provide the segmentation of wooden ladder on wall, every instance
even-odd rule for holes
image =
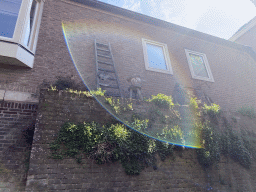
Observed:
[[[95,52],[96,64],[97,84],[97,89],[100,88],[103,90],[106,90],[106,94],[107,96],[122,97],[122,95],[120,89],[118,77],[115,68],[115,66],[113,58],[111,51],[110,43],[106,44],[98,43],[95,38]]]

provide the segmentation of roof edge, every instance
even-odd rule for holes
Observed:
[[[230,39],[229,37],[229,41],[235,42],[233,41],[235,41],[249,30],[255,26],[256,26],[256,15],[254,18],[249,21],[249,22],[244,25],[239,29],[238,30]]]
[[[88,6],[115,14],[139,21],[140,21],[153,25],[161,27],[170,29],[178,33],[197,38],[210,42],[237,49],[238,50],[247,52],[256,62],[256,53],[250,47],[240,44],[221,38],[204,33],[191,29],[181,26],[165,21],[152,17],[138,13],[125,9],[96,0],[68,0],[74,2]],[[256,23],[256,16],[255,18],[254,17]]]

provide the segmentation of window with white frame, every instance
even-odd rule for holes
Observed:
[[[201,53],[185,49],[185,51],[189,65],[190,70],[191,72],[192,78],[202,80],[213,82],[214,82],[214,80],[211,72],[210,67],[208,63],[206,55],[203,53]]]
[[[0,36],[11,38],[13,37],[14,32],[19,13],[22,0],[1,0],[0,3]]]
[[[167,45],[162,43],[157,42],[145,39],[142,39],[143,49],[144,54],[144,58],[146,70],[149,70],[159,72],[172,74],[172,71],[170,59],[169,57]]]
[[[13,65],[23,65],[27,66],[32,67],[33,65],[34,56],[38,33],[41,19],[44,0],[0,0],[0,54],[0,60]],[[7,58],[12,58],[17,59],[14,61]],[[13,50],[10,52],[5,50]]]

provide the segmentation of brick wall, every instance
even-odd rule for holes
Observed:
[[[243,51],[183,35],[166,28],[162,28],[129,19],[75,4],[62,1],[47,0],[45,4],[42,19],[33,69],[0,64],[0,89],[23,92],[39,93],[39,88],[44,79],[52,82],[56,80],[56,76],[73,76],[74,81],[81,82],[78,71],[87,84],[95,88],[95,66],[93,42],[95,38],[99,41],[111,43],[113,53],[123,93],[127,95],[128,86],[127,77],[133,75],[135,70],[145,81],[142,90],[143,97],[161,92],[169,95],[173,93],[173,89],[176,82],[180,83],[189,88],[201,87],[204,92],[214,101],[222,106],[233,110],[246,105],[255,104],[255,61]],[[54,161],[44,159],[42,151],[48,152],[47,145],[42,143],[50,141],[55,133],[63,122],[68,120],[77,121],[91,119],[109,121],[109,115],[94,101],[90,99],[75,105],[80,107],[72,108],[68,103],[76,102],[68,99],[58,100],[59,96],[55,95],[55,101],[48,96],[50,108],[42,110],[41,118],[36,138],[39,143],[35,142],[33,153],[43,159],[38,161],[32,157],[29,181],[33,182],[46,183],[47,179],[53,182],[59,182],[54,179],[60,172],[64,169],[59,169],[59,165],[65,165],[65,161],[58,163]],[[24,160],[28,151],[21,133],[29,127],[33,127],[35,120],[36,107],[30,104],[7,102],[2,101],[1,105],[0,122],[0,153],[2,165],[14,175],[19,182],[25,181]],[[174,75],[163,74],[145,70],[142,47],[141,38],[149,39],[167,44],[173,69]],[[192,80],[185,55],[184,48],[205,53],[208,59],[215,81],[214,83]],[[76,25],[71,27],[70,35],[68,41],[72,40],[71,49],[75,59],[73,63],[66,45],[61,25],[62,22],[67,23],[75,21]],[[33,173],[33,167],[45,162],[47,174],[38,170]],[[93,176],[100,178],[91,168],[90,176],[75,176],[88,180]],[[136,185],[140,190],[144,185],[138,184],[135,178],[124,185]],[[0,185],[0,189],[8,185],[14,185],[15,181]],[[109,186],[116,185],[112,179],[108,180]],[[79,186],[80,180],[75,182],[71,187]],[[103,170],[102,174],[107,176],[107,171]],[[94,187],[83,185],[87,189]],[[77,167],[72,162],[70,167]],[[182,175],[183,181],[188,176]],[[47,176],[52,170],[54,174]],[[169,177],[162,182],[168,182]],[[243,174],[250,174],[243,170]],[[130,178],[124,175],[125,180]],[[123,174],[120,167],[119,173]],[[64,187],[60,183],[58,187]],[[199,182],[202,177],[198,176]],[[101,167],[97,168],[102,171]]]
[[[32,141],[32,137],[28,137],[33,135],[34,127],[37,111],[37,104],[22,103],[14,102],[9,102],[1,101],[0,104],[0,164],[3,169],[0,173],[0,191],[6,188],[12,190],[16,187],[24,188],[26,180],[26,174],[31,147]]]
[[[61,19],[58,11],[52,8],[53,4],[55,4],[55,1],[47,1],[44,6],[41,24],[38,39],[36,51],[35,55],[34,66],[32,69],[24,67],[15,66],[9,65],[5,65],[0,62],[0,89],[15,91],[34,93],[39,93],[39,88],[42,83],[45,80],[49,82],[55,82],[57,76],[61,76],[65,77],[68,76],[72,76],[76,82],[81,82],[77,72],[73,64],[66,46],[64,37],[62,33],[61,23]]]
[[[235,111],[242,106],[249,105],[255,106],[256,101],[254,96],[256,93],[255,87],[256,81],[254,77],[256,74],[256,67],[254,59],[242,50],[237,49],[183,34],[181,34],[174,30],[153,25],[119,16],[99,10],[73,3],[58,2],[56,5],[59,9],[65,28],[65,32],[72,55],[79,72],[84,80],[90,87],[95,88],[95,76],[94,39],[103,43],[110,43],[123,95],[128,96],[128,90],[129,84],[126,79],[137,73],[144,80],[142,88],[142,95],[148,97],[153,94],[162,93],[169,95],[173,93],[175,84],[178,83],[189,89],[194,89],[199,88],[216,103],[221,105],[223,109]],[[173,75],[146,70],[145,65],[142,44],[142,38],[143,38],[167,44],[172,67],[173,71]],[[185,52],[186,49],[206,54],[215,82],[210,82],[192,79]]]
[[[199,87],[215,102],[227,109],[236,110],[242,106],[249,105],[255,105],[256,101],[254,95],[256,94],[255,85],[256,68],[255,61],[247,54],[242,50],[240,50],[186,35],[178,33],[174,30],[144,23],[140,21],[136,21],[95,9],[66,1],[58,1],[50,0],[45,2],[35,58],[34,69],[4,65],[0,64],[0,89],[27,92],[39,92],[39,86],[45,79],[52,82],[56,80],[56,76],[72,76],[77,82],[81,82],[78,73],[90,87],[95,88],[96,80],[96,74],[94,50],[94,39],[104,43],[110,42],[122,91],[125,96],[128,96],[128,90],[129,84],[126,79],[135,73],[141,76],[143,80],[142,95],[148,97],[153,94],[162,93],[169,95],[173,93],[175,83],[179,83],[190,89],[194,89]],[[142,38],[144,38],[167,44],[174,74],[170,75],[146,70],[144,60],[142,45]],[[192,79],[184,49],[205,53],[207,57],[215,82],[214,83]],[[68,51],[65,41],[62,29],[62,21],[66,26],[67,43],[69,42],[71,52]],[[73,55],[74,64],[69,56]]]
[[[89,159],[84,158],[82,165],[77,164],[75,160],[67,158],[62,160],[56,160],[48,158],[50,152],[49,145],[54,139],[61,125],[66,121],[79,122],[86,122],[95,121],[101,123],[115,121],[98,103],[97,101],[92,98],[64,92],[49,92],[45,89],[40,96],[40,100],[37,123],[35,129],[34,138],[27,181],[26,191],[74,191],[85,192],[97,191],[103,192],[108,191],[112,192],[123,191],[205,191],[209,190],[218,191],[255,191],[256,181],[255,176],[256,164],[254,161],[250,170],[245,169],[232,160],[222,156],[219,164],[210,170],[206,171],[199,165],[195,151],[195,149],[186,149],[182,151],[176,151],[174,155],[175,159],[172,157],[168,158],[163,162],[158,159],[157,164],[158,169],[154,171],[152,167],[147,168],[138,176],[130,176],[126,175],[120,163],[117,162],[112,164],[98,165]],[[251,120],[250,126],[253,127],[254,121]],[[249,119],[245,119],[248,124]]]

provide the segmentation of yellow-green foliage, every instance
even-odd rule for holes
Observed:
[[[177,125],[171,128],[167,126],[163,129],[163,134],[161,134],[165,137],[163,138],[170,140],[168,141],[173,141],[175,143],[181,144],[185,144],[184,141],[184,137],[183,132],[179,126]]]
[[[133,108],[132,103],[128,103],[127,106],[128,111],[129,110],[133,110]]]
[[[189,107],[194,111],[198,110],[199,106],[198,105],[198,101],[196,97],[190,99]]]
[[[205,105],[204,103],[203,110],[205,114],[209,114],[211,116],[215,116],[219,114],[221,109],[220,106],[214,103],[212,103],[209,107],[206,103]]]
[[[85,95],[87,97],[92,97],[92,93],[88,91],[83,91],[79,90],[81,91],[70,89],[72,88],[68,88],[64,90],[67,91],[67,92],[76,94],[81,95]],[[56,86],[52,86],[52,84],[49,89],[48,87],[48,91],[59,91]]]
[[[57,90],[56,86],[52,86],[52,84],[49,89],[48,87],[48,91],[57,91]]]
[[[150,165],[155,166],[155,160],[154,153],[163,151],[165,152],[162,156],[166,157],[168,155],[169,145],[162,145],[161,142],[156,144],[154,140],[128,128],[124,125],[119,124],[102,126],[102,127],[97,124],[92,122],[93,123],[81,123],[83,124],[65,123],[60,130],[58,136],[54,142],[49,145],[52,153],[50,157],[57,159],[61,159],[65,157],[72,157],[76,159],[78,163],[82,163],[82,153],[95,160],[97,163],[102,164],[107,162],[120,161],[127,174],[135,175],[139,174],[144,167]],[[136,126],[140,127],[141,125]]]
[[[116,114],[120,114],[121,110],[121,106],[122,107],[120,103],[119,99],[115,99],[111,97],[105,97],[105,102],[111,106],[115,112]]]
[[[92,94],[88,91],[81,91],[70,89],[66,89],[67,92],[76,94],[81,95],[85,95],[87,97],[92,97]]]
[[[94,90],[90,91],[91,94],[95,96],[104,96],[106,91],[107,90],[101,90],[103,89],[99,88],[95,91]]]
[[[158,93],[160,94],[155,95],[157,96],[152,95],[151,97],[152,98],[147,101],[152,102],[156,105],[163,108],[170,108],[174,105],[173,101],[172,96],[168,96],[164,94]]]
[[[111,125],[110,129],[113,130],[114,137],[117,139],[122,140],[126,140],[130,135],[129,136],[130,132],[127,129],[123,124],[116,124],[114,125],[115,124]]]
[[[149,120],[147,119],[144,120],[134,119],[134,121],[131,125],[133,128],[139,131],[144,131],[142,132],[146,131],[146,128],[147,130]]]

